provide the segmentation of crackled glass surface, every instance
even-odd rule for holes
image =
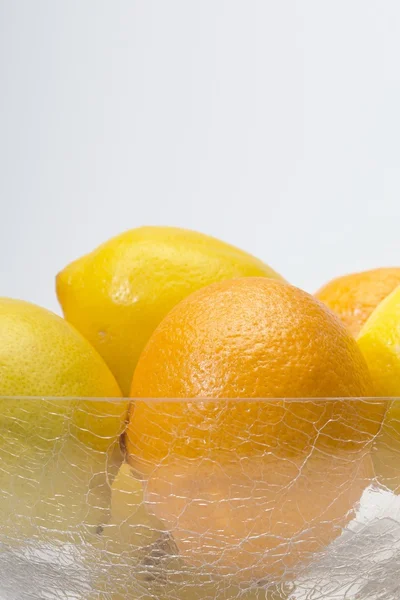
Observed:
[[[195,600],[199,599],[222,600],[397,600],[400,596],[400,465],[400,400],[367,399],[241,400],[133,400],[133,410],[147,417],[142,431],[120,430],[117,436],[111,422],[120,422],[126,406],[122,400],[114,400],[112,414],[105,412],[108,405],[102,400],[0,398],[0,600]],[[382,428],[383,412],[392,416]]]

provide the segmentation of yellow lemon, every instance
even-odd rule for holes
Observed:
[[[376,396],[400,398],[400,285],[378,305],[362,328],[358,337],[358,344],[367,362],[373,380]],[[377,476],[380,482],[397,492],[400,490],[400,400],[393,400],[389,406],[380,432],[377,438],[374,459]]]
[[[102,537],[115,542],[115,551],[118,556],[123,548],[131,552],[135,548],[145,547],[159,539],[164,529],[161,522],[147,510],[143,495],[144,483],[135,477],[130,466],[124,462],[120,468],[111,486],[111,519]]]
[[[59,401],[55,397],[121,397],[121,392],[112,374],[103,360],[92,346],[75,328],[58,316],[38,306],[22,301],[0,297],[0,362],[1,368],[0,391],[0,419],[3,436],[7,430],[21,438],[29,439],[35,437],[36,443],[55,440],[66,427],[73,426],[77,436],[96,449],[105,450],[123,430],[128,403],[102,401],[87,403],[79,400]],[[31,397],[53,397],[53,400],[39,401]],[[26,397],[19,401],[9,398],[15,396]]]
[[[0,541],[6,546],[26,547],[31,539],[39,539],[50,548],[66,542],[71,544],[93,531],[108,518],[110,507],[110,492],[109,479],[116,470],[119,436],[124,428],[128,402],[123,399],[111,401],[112,397],[122,396],[120,390],[112,374],[101,357],[83,336],[66,321],[45,309],[23,301],[0,298]],[[82,397],[95,397],[99,400],[85,401]]]
[[[260,260],[230,245],[201,233],[170,227],[142,227],[124,233],[110,240],[89,254],[68,265],[57,277],[57,294],[65,316],[92,344],[102,356],[114,374],[124,393],[128,396],[134,369],[143,348],[153,331],[167,313],[181,300],[196,290],[216,281],[248,276],[262,276],[281,279],[279,275]]]
[[[377,306],[361,330],[358,337],[358,344],[367,362],[374,385],[376,395],[381,396],[400,396],[400,285]]]

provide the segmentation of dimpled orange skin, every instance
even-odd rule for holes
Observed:
[[[171,311],[154,332],[141,356],[134,375],[131,391],[132,398],[203,398],[207,399],[252,398],[289,398],[362,397],[373,396],[373,389],[367,366],[357,344],[340,320],[315,298],[297,288],[278,281],[255,277],[232,280],[211,285],[189,296]],[[164,400],[157,403],[138,400],[132,403],[126,441],[130,461],[154,464],[170,456],[198,457],[232,450],[244,456],[265,452],[266,448],[285,455],[308,450],[314,442],[347,448],[369,439],[377,433],[383,417],[384,405],[355,401],[317,402],[307,401],[266,403],[217,401],[175,402]]]
[[[130,462],[146,476],[146,497],[152,511],[172,535],[182,557],[191,565],[241,580],[280,583],[282,577],[295,578],[297,571],[338,536],[352,516],[365,487],[374,479],[369,442],[379,430],[386,404],[348,400],[304,400],[300,398],[372,396],[372,385],[367,367],[355,341],[337,317],[313,297],[290,285],[262,278],[245,278],[215,284],[193,294],[174,308],[154,332],[139,361],[132,384],[132,403],[126,443]],[[275,397],[295,400],[267,400]]]
[[[356,338],[361,328],[378,304],[390,294],[400,283],[400,268],[396,267],[374,269],[347,275],[336,278],[329,282],[316,292],[315,296],[339,316]]]

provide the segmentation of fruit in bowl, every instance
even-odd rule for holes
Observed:
[[[342,320],[352,333],[356,336],[358,344],[366,360],[373,382],[375,395],[379,397],[400,397],[400,267],[391,267],[371,270],[339,277],[325,285],[317,292],[316,297],[326,303]],[[398,401],[388,404],[388,409],[381,429],[375,440],[373,456],[377,480],[397,494],[400,490],[400,477],[399,473],[400,455],[400,414]]]
[[[110,454],[110,459],[118,449],[118,439],[124,428],[128,404],[125,399],[115,403],[100,399],[96,402],[85,402],[84,397],[94,398],[122,396],[117,383],[103,360],[85,338],[67,322],[51,312],[27,302],[2,298],[0,302],[0,463],[0,514],[2,539],[12,539],[11,531],[20,536],[37,535],[39,527],[50,532],[54,540],[57,536],[56,531],[71,531],[83,521],[96,526],[109,511],[110,493],[107,487],[104,454]]]
[[[133,378],[131,393],[132,398],[277,398],[333,398],[374,396],[372,381],[364,358],[355,341],[338,319],[310,295],[288,284],[263,278],[243,278],[211,285],[190,296],[169,313],[153,334],[141,356]],[[298,401],[291,412],[292,428],[288,427],[282,417],[286,407],[283,401],[276,402],[275,408],[255,402],[239,406],[238,411],[246,410],[243,415],[235,414],[233,404],[229,411],[220,411],[213,402],[201,403],[193,401],[189,404],[165,401],[157,404],[157,409],[143,403],[132,403],[127,439],[127,450],[139,460],[162,461],[171,452],[193,457],[201,456],[214,446],[247,456],[258,448],[262,454],[267,446],[279,453],[282,446],[284,453],[306,451],[315,443],[329,445],[331,439],[341,438],[343,447],[352,446],[347,441],[350,428],[362,441],[377,432],[382,407],[377,407],[376,420],[365,402],[332,401],[318,406],[316,402]],[[243,427],[249,427],[249,433],[240,440]],[[191,421],[195,427],[192,434],[187,429]],[[185,435],[180,435],[180,427],[185,430]]]
[[[38,403],[30,402],[28,397],[89,397],[96,398],[121,396],[121,392],[113,376],[103,360],[83,336],[64,320],[47,310],[26,302],[4,298],[0,298],[0,358],[1,366],[0,395],[5,398],[0,403],[0,419],[7,419],[8,428],[13,423],[9,410],[18,410],[16,403],[10,404],[6,398],[15,396],[26,397],[20,404],[20,414],[16,414],[14,421],[16,427],[24,427],[26,436],[36,435],[44,440],[48,437],[54,439],[64,425],[62,417],[63,408],[69,412],[73,407],[72,403],[55,402],[54,405],[60,407],[56,414],[45,413]],[[73,416],[77,434],[86,443],[98,449],[106,449],[110,444],[110,440],[117,438],[123,428],[125,416],[117,405],[104,401],[99,403],[98,415],[91,414],[84,402],[77,406]]]
[[[335,281],[313,297],[288,283],[265,263],[234,247],[204,235],[175,228],[145,227],[123,233],[65,268],[57,278],[57,293],[66,319],[29,304],[10,300],[0,301],[1,428],[2,538],[15,541],[10,531],[24,539],[56,542],[57,552],[81,545],[87,553],[84,569],[95,569],[94,590],[115,599],[140,597],[213,598],[247,597],[258,598],[261,587],[291,581],[338,537],[355,514],[365,488],[376,481],[397,491],[395,454],[400,448],[396,409],[385,396],[398,393],[398,330],[400,322],[397,283],[400,269],[383,269]],[[391,472],[384,471],[390,458]]]
[[[126,438],[128,458],[135,467],[145,473],[147,498],[155,513],[172,533],[182,555],[190,562],[221,574],[256,580],[284,577],[339,535],[373,475],[370,450],[383,418],[387,402],[368,402],[360,398],[374,396],[372,383],[366,362],[354,339],[343,324],[321,303],[297,288],[276,280],[261,278],[241,278],[211,285],[189,296],[168,314],[152,335],[139,360],[133,379],[131,393],[133,398]]]
[[[386,297],[400,285],[400,267],[386,267],[350,274],[338,277],[324,285],[315,295],[320,300],[339,316],[354,336],[358,335],[359,331],[373,311]]]
[[[376,395],[383,397],[400,398],[400,287],[398,287],[381,302],[372,313],[360,331],[358,337],[358,344],[367,362],[373,381]],[[400,410],[398,401],[394,401],[389,404],[382,427],[376,439],[373,456],[378,480],[396,493],[400,492]]]

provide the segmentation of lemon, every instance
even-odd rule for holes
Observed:
[[[111,489],[112,493],[111,500],[111,518],[108,528],[109,531],[113,530],[118,533],[117,547],[120,551],[124,544],[131,550],[134,546],[138,547],[142,547],[156,541],[164,530],[161,522],[147,510],[144,499],[143,490],[143,482],[133,476],[132,469],[129,464],[122,464],[112,484]],[[108,531],[104,531],[104,538],[107,538]]]
[[[377,306],[361,330],[358,337],[358,344],[367,362],[374,386],[376,395],[382,397],[400,397],[400,285]],[[397,493],[400,491],[400,400],[393,400],[389,405],[382,427],[375,444],[374,461],[377,478],[382,483]]]
[[[92,252],[69,265],[57,277],[57,294],[65,316],[92,344],[102,356],[114,374],[125,395],[129,395],[133,371],[143,348],[153,331],[167,313],[181,300],[192,292],[213,282],[245,276],[262,276],[281,279],[279,275],[260,260],[230,245],[206,235],[182,229],[169,227],[141,227],[124,233],[110,240]]]
[[[93,530],[107,518],[110,510],[110,492],[109,479],[116,470],[120,459],[118,443],[119,435],[124,428],[127,405],[126,399],[109,400],[121,395],[118,385],[104,361],[84,337],[67,322],[47,310],[23,301],[0,298],[0,542],[25,546],[28,540],[37,537],[51,545],[65,541],[81,540],[89,524],[93,526]],[[81,399],[90,396],[101,398],[92,402]]]
[[[3,432],[13,430],[26,438],[34,436],[36,440],[55,440],[66,427],[74,426],[74,432],[81,440],[99,450],[105,450],[123,430],[128,403],[104,401],[90,402],[79,401],[53,400],[45,411],[44,405],[31,397],[64,397],[77,398],[81,397],[108,398],[121,397],[121,392],[112,374],[101,357],[82,335],[66,321],[49,311],[27,302],[0,297],[0,363],[1,367],[0,390],[0,420]],[[26,397],[20,401],[10,401],[6,397]],[[68,414],[71,418],[71,423],[67,420]]]

